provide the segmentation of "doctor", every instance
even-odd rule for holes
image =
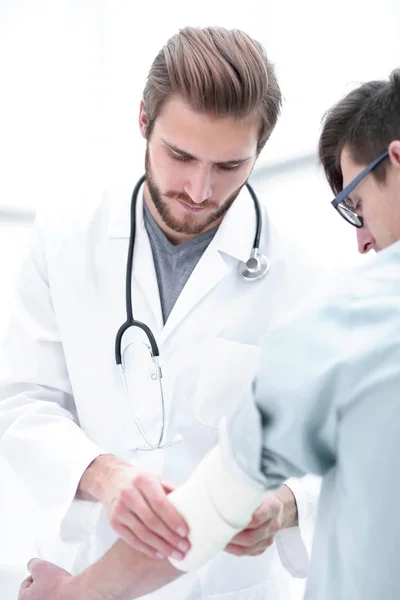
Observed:
[[[241,31],[186,28],[172,38],[158,54],[149,72],[139,116],[140,132],[146,140],[145,180],[128,188],[110,190],[100,198],[85,198],[73,205],[68,202],[36,220],[30,253],[23,265],[0,367],[0,450],[30,493],[50,531],[60,530],[60,540],[42,539],[42,554],[58,563],[62,542],[69,542],[67,568],[79,572],[103,555],[119,537],[144,558],[181,560],[190,548],[186,523],[166,497],[173,487],[185,481],[217,440],[220,419],[234,411],[256,368],[262,331],[302,298],[313,282],[313,272],[287,238],[282,239],[245,186],[259,154],[276,124],[282,99],[274,71],[261,46]],[[307,556],[304,538],[310,530],[315,503],[315,480],[286,480],[280,489],[262,499],[253,519],[214,561],[155,593],[152,598],[201,599],[292,598],[293,577],[306,574]],[[261,223],[260,240],[254,240]]]

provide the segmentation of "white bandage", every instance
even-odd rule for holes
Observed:
[[[197,569],[213,557],[226,546],[235,535],[244,529],[251,520],[253,514],[262,501],[265,495],[265,489],[255,482],[253,486],[232,477],[226,468],[223,462],[220,448],[217,446],[208,454],[185,484],[172,493],[168,497],[185,520],[189,528],[189,540],[191,544],[191,548],[182,561],[170,560],[174,567],[182,571],[191,571]]]

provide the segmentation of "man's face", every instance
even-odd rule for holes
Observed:
[[[357,229],[358,248],[360,253],[366,253],[371,250],[380,251],[400,239],[400,142],[392,142],[389,157],[386,161],[386,179],[382,182],[378,181],[370,172],[350,194],[352,203],[357,213],[363,217],[364,224],[362,228]],[[347,185],[358,175],[365,165],[361,166],[354,163],[350,150],[345,147],[341,155],[341,166],[343,177],[343,188]]]
[[[165,104],[157,118],[147,143],[146,154],[146,181],[150,199],[163,222],[170,230],[191,236],[200,234],[218,225],[246,182],[253,168],[257,156],[258,124],[256,118],[219,118],[206,114],[195,112],[180,97],[171,97]],[[146,136],[147,118],[142,104],[140,118],[141,133]]]

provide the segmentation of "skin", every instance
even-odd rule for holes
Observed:
[[[357,211],[364,218],[364,227],[357,229],[358,251],[364,254],[372,250],[377,252],[389,246],[400,239],[400,140],[394,140],[389,147],[389,154],[386,170],[386,176],[383,182],[377,180],[372,173],[368,174],[355,189],[350,196]],[[345,146],[341,155],[341,168],[343,176],[343,187],[349,184],[354,178],[366,165],[359,165],[354,162],[350,149]]]
[[[74,577],[63,569],[49,562],[36,559],[32,559],[27,566],[30,574],[21,585],[18,600],[133,600],[153,591],[175,579],[181,574],[167,561],[159,561],[143,555],[126,545],[123,541],[118,541],[104,557],[83,573]]]

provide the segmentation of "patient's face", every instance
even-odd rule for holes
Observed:
[[[400,239],[400,140],[389,145],[391,149],[389,158],[385,160],[386,176],[384,181],[377,180],[373,173],[368,174],[353,191],[352,196],[353,204],[357,209],[357,213],[363,217],[364,225],[361,229],[357,229],[358,250],[363,253],[373,250],[378,251],[384,249]],[[341,166],[343,177],[343,187],[349,184],[360,172],[366,165],[356,164],[348,148],[344,147],[341,157]]]

